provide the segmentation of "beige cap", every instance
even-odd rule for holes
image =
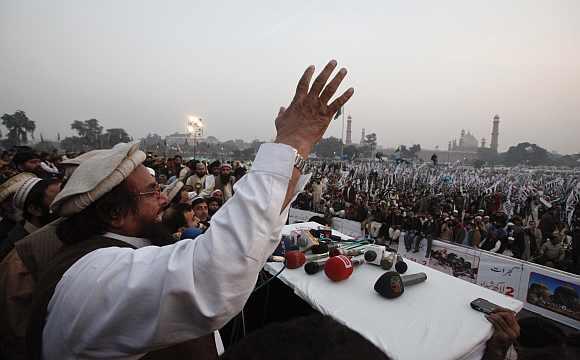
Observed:
[[[16,193],[16,192],[25,181],[31,178],[38,178],[35,174],[27,172],[23,172],[15,175],[6,180],[4,183],[0,184],[0,202],[2,202],[8,198]]]
[[[23,210],[28,196],[35,185],[42,180],[39,178],[31,177],[20,183],[19,187],[15,193],[13,200],[14,207],[18,209]]]
[[[105,150],[101,150],[86,157],[85,161],[81,161],[78,167],[74,172],[65,186],[52,203],[51,208],[61,216],[65,217],[73,215],[83,210],[110,191],[124,180],[146,159],[146,155],[143,151],[139,150],[137,143],[121,143],[116,145],[111,149]]]

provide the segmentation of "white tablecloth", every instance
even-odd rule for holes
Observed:
[[[373,289],[374,283],[384,271],[380,267],[364,264],[356,268],[351,277],[343,282],[335,283],[329,280],[323,272],[311,276],[306,274],[303,268],[291,270],[286,268],[279,276],[280,280],[293,289],[296,294],[318,311],[333,317],[364,336],[394,359],[478,359],[482,357],[486,342],[492,334],[492,327],[482,314],[471,309],[470,302],[479,297],[518,312],[523,307],[521,302],[479,286],[453,277],[407,260],[408,268],[407,274],[425,272],[428,278],[426,282],[408,287],[400,298],[390,300],[380,297]],[[318,227],[315,223],[293,224],[284,228],[283,234],[288,234],[292,229]],[[282,263],[268,263],[264,269],[271,274],[276,274],[282,267]]]

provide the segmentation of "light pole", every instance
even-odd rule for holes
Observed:
[[[196,146],[197,138],[203,136],[203,129],[204,125],[203,123],[203,119],[197,116],[189,115],[186,124],[186,128],[188,133],[193,139],[193,157],[196,158]]]

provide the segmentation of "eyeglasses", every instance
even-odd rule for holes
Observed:
[[[154,196],[158,198],[160,197],[161,193],[161,189],[159,184],[156,184],[155,189],[151,191],[145,192],[140,192],[136,194],[137,197],[141,197]]]

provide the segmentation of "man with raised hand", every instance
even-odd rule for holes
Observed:
[[[168,202],[142,164],[146,155],[130,146],[120,146],[112,152],[109,159],[102,158],[90,164],[81,164],[53,204],[54,209],[67,218],[59,228],[59,237],[67,244],[40,282],[28,334],[29,347],[35,350],[37,358],[51,359],[98,358],[132,359],[141,358],[217,358],[213,333],[240,312],[253,289],[259,272],[279,242],[281,230],[286,220],[290,203],[307,183],[309,176],[300,176],[306,158],[323,135],[335,113],[355,93],[352,88],[330,102],[347,72],[343,68],[328,82],[337,64],[334,60],[329,62],[310,86],[315,66],[308,67],[299,81],[294,98],[287,109],[281,108],[275,122],[277,135],[275,143],[262,145],[250,172],[236,183],[234,196],[214,215],[210,229],[194,241],[184,240],[171,244],[156,237],[155,221]]]

